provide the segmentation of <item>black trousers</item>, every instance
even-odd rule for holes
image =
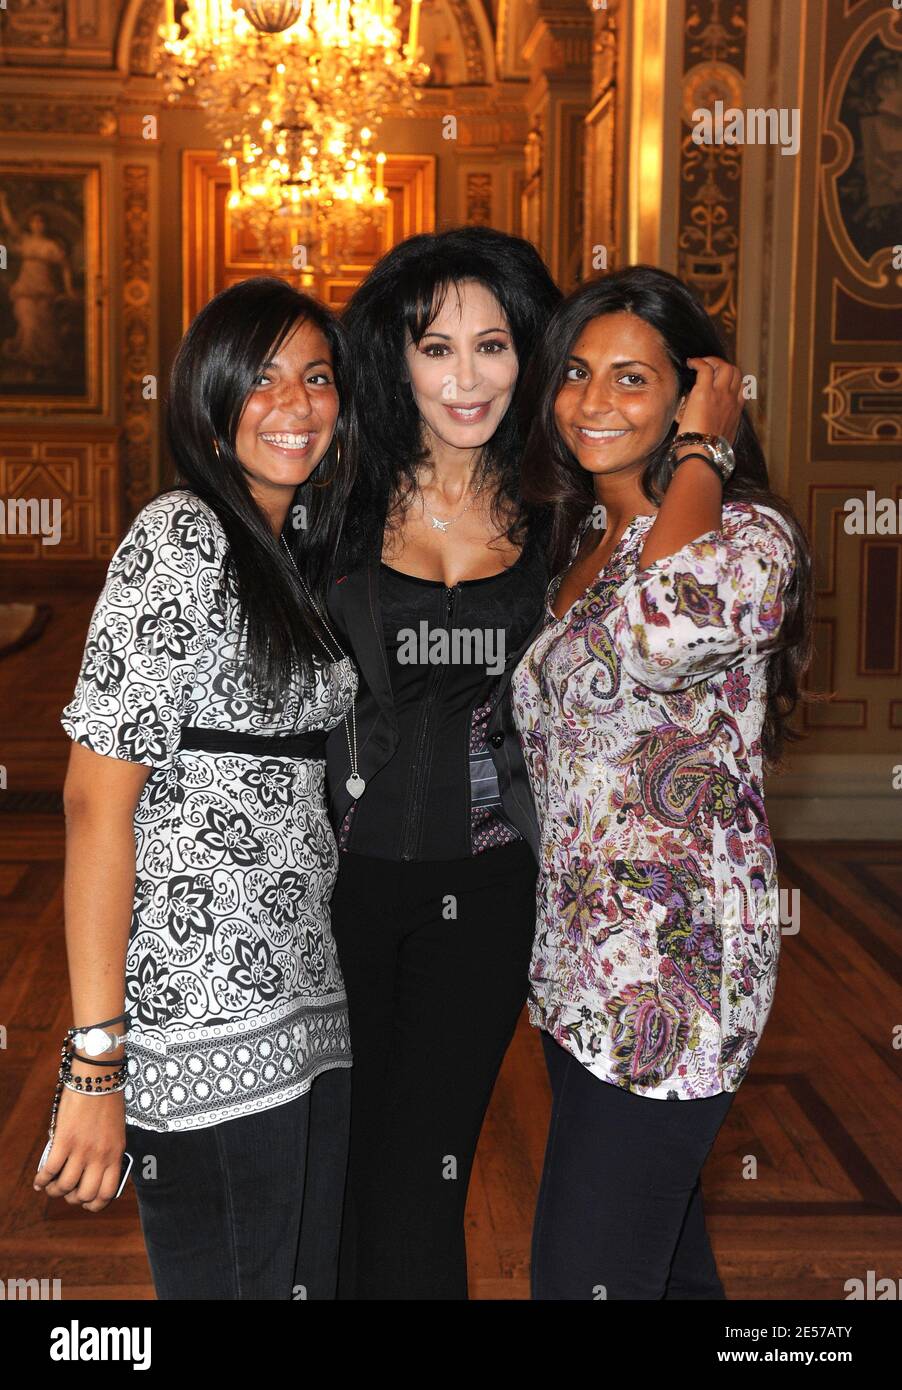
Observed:
[[[695,1100],[666,1101],[637,1095],[591,1074],[580,1061],[543,1031],[541,1037],[552,1088],[552,1111],[533,1234],[532,1263],[532,1298],[538,1300],[717,1300],[725,1297],[706,1229],[700,1184],[701,1169],[734,1098],[733,1092]]]
[[[342,852],[330,917],[347,990],[353,1055],[350,1157],[339,1278],[339,1299],[450,1300],[468,1298],[464,1214],[472,1162],[491,1091],[525,1000],[534,927],[536,865],[528,845],[520,841],[463,860],[398,862]]]
[[[324,1300],[335,1299],[343,1191],[346,1171],[350,1098],[350,1068],[321,1071],[307,1093],[278,1106],[197,1130],[158,1132],[126,1124],[127,1151],[131,1154],[142,1229],[157,1296],[161,1300]]]

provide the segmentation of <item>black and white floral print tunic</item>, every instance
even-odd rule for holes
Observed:
[[[69,736],[98,753],[151,766],[135,813],[136,885],[126,968],[126,1006],[130,1011],[126,1121],[154,1130],[194,1130],[286,1102],[307,1091],[320,1070],[351,1065],[346,999],[327,907],[337,869],[337,851],[326,811],[323,762],[295,756],[192,751],[178,747],[183,724],[268,737],[331,729],[341,720],[356,694],[357,674],[349,659],[316,667],[314,684],[291,683],[276,712],[267,713],[251,691],[239,636],[237,599],[220,574],[228,543],[215,513],[190,491],[181,488],[158,497],[141,510],[109,565],[107,580],[93,613],[76,690],[60,721]]]

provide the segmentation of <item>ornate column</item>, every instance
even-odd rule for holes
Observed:
[[[627,149],[625,120],[627,87],[626,76],[627,49],[622,38],[622,0],[606,0],[592,8],[591,99],[585,122],[585,176],[582,260],[583,278],[590,278],[624,263],[623,235],[625,222],[623,213],[626,185],[624,173]]]
[[[589,103],[592,15],[584,0],[538,0],[536,22],[523,47],[523,56],[530,66],[530,84],[525,98],[530,128],[525,150],[527,178],[522,197],[522,233],[539,247],[553,275],[567,292],[582,279],[582,234],[584,178],[584,122]]]

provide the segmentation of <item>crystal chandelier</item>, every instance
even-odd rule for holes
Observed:
[[[229,208],[248,225],[269,261],[278,263],[289,246],[294,268],[304,268],[294,257],[315,256],[321,269],[333,269],[351,238],[383,212],[385,152],[373,147],[384,109],[392,103],[411,113],[430,68],[418,61],[420,0],[413,0],[407,43],[403,47],[394,0],[189,0],[176,23],[175,0],[167,0],[165,23],[158,29],[165,58],[161,72],[171,102],[188,93],[202,105],[231,175]]]

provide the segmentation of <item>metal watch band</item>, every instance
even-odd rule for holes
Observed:
[[[699,446],[707,460],[716,470],[724,483],[730,478],[735,468],[735,460],[732,449],[728,441],[720,436],[691,432],[686,432],[681,434],[677,434],[671,443],[670,458],[675,464],[677,451],[686,446]]]

